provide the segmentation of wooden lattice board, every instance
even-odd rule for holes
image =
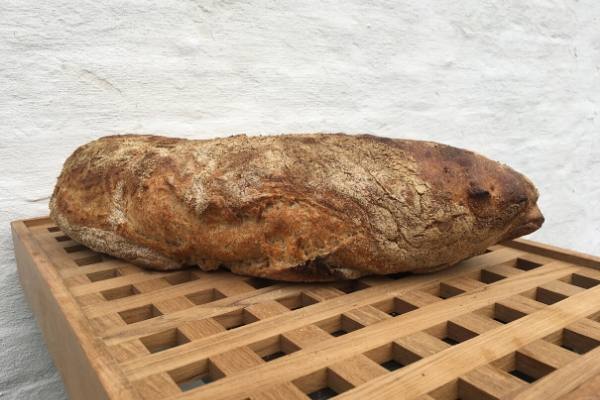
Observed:
[[[596,399],[600,392],[600,259],[520,239],[493,247],[485,253],[448,270],[428,275],[403,275],[326,284],[288,284],[237,276],[226,272],[204,273],[196,269],[168,273],[148,272],[129,263],[90,251],[63,234],[48,218],[12,222],[13,237],[21,281],[71,399],[327,399],[545,399]]]

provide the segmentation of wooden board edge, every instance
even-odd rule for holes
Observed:
[[[556,246],[550,245],[532,240],[520,238],[501,243],[499,245],[508,247],[523,251],[529,252],[570,263],[588,267],[596,269],[600,269],[600,257],[595,256]]]
[[[49,268],[50,262],[32,239],[24,220],[11,222],[11,228],[16,262],[20,282],[38,325],[42,332],[48,349],[61,376],[70,399],[100,400],[113,399],[140,399],[136,391],[131,388],[126,379],[114,366],[114,362],[95,340],[83,321],[79,321],[77,314],[77,304],[54,271]]]

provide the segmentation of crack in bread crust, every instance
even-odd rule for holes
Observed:
[[[293,134],[272,136],[237,135],[219,139],[189,140],[147,135],[107,136],[81,146],[66,161],[50,202],[51,216],[66,234],[91,248],[155,269],[170,269],[192,265],[208,270],[224,267],[241,274],[291,281],[318,281],[356,278],[365,275],[441,269],[483,251],[491,244],[538,229],[543,220],[536,205],[538,192],[529,180],[510,168],[469,151],[431,142],[385,138],[369,135],[323,134]]]

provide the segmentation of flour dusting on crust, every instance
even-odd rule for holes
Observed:
[[[489,245],[532,232],[541,226],[543,218],[536,205],[538,194],[532,183],[516,171],[472,152],[432,142],[392,139],[368,135],[324,134],[302,134],[267,136],[248,136],[242,134],[219,139],[189,140],[147,135],[128,135],[104,137],[80,147],[66,160],[50,203],[51,214],[61,228],[74,239],[93,249],[157,269],[171,269],[193,264],[207,271],[223,267],[240,274],[292,281],[315,281],[349,279],[371,274],[387,274],[408,271],[431,271],[451,266],[470,256],[481,254]]]

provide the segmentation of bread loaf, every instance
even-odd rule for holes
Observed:
[[[483,253],[488,246],[535,231],[545,220],[536,205],[538,191],[526,177],[508,167],[472,152],[432,142],[392,139],[368,135],[324,134],[296,134],[272,136],[248,136],[242,135],[206,140],[190,140],[144,135],[107,136],[81,146],[66,160],[50,202],[51,217],[68,236],[88,247],[156,270],[168,270],[195,265],[206,271],[224,267],[238,274],[290,281],[324,281],[356,278],[370,274],[388,274],[406,271],[427,272],[449,267],[471,256]]]

